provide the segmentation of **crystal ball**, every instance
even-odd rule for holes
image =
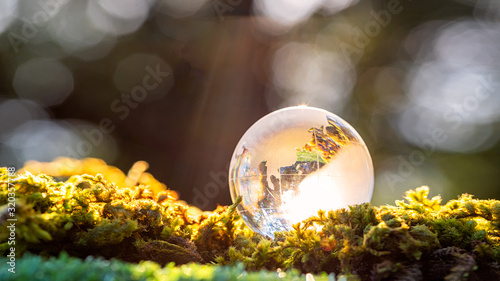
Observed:
[[[373,191],[374,177],[372,160],[366,145],[355,129],[342,119],[334,114],[322,109],[305,106],[296,106],[277,110],[261,118],[246,131],[235,148],[229,167],[229,182],[231,197],[233,202],[241,195],[242,200],[237,209],[245,222],[252,230],[266,236],[273,238],[275,232],[290,230],[294,224],[317,214],[319,210],[329,211],[370,201]]]

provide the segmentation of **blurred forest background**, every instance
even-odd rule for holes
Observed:
[[[345,0],[110,0],[94,1],[42,0],[34,1],[2,0],[0,7],[0,165],[20,167],[28,160],[49,161],[59,156],[100,158],[126,172],[136,160],[146,160],[150,165],[149,172],[172,189],[179,192],[181,199],[208,210],[219,204],[230,204],[227,176],[228,163],[238,140],[255,121],[269,112],[290,105],[306,104],[326,109],[340,116],[356,128],[365,141],[373,157],[375,172],[374,204],[392,203],[410,188],[429,184],[432,195],[441,194],[446,201],[462,193],[470,193],[479,198],[500,198],[500,1],[494,0],[412,0],[367,1]]]

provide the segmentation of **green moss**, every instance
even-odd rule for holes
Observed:
[[[247,272],[241,264],[233,266],[225,266],[190,264],[182,266],[176,266],[172,263],[162,267],[155,263],[147,261],[136,264],[126,263],[115,259],[107,260],[100,258],[88,257],[84,260],[73,258],[64,253],[57,258],[44,259],[38,256],[29,255],[17,261],[14,274],[5,270],[0,271],[0,280],[25,281],[25,280],[56,281],[74,280],[85,281],[97,280],[122,281],[186,281],[190,280],[195,281],[223,280],[256,281],[268,280],[291,281],[306,280],[305,276],[296,271],[273,271]],[[333,275],[320,274],[313,277],[317,281],[327,281],[335,280]],[[8,259],[0,258],[2,264],[6,263]]]
[[[406,193],[403,201],[397,201],[396,205],[376,207],[366,203],[335,211],[322,212],[294,226],[293,230],[276,234],[274,240],[256,234],[248,229],[235,210],[238,202],[231,206],[221,206],[212,212],[199,212],[176,198],[169,190],[154,193],[147,184],[137,182],[135,186],[119,185],[111,182],[101,175],[73,175],[65,181],[58,181],[44,174],[35,175],[25,172],[9,177],[7,169],[0,168],[0,205],[4,205],[0,211],[0,250],[4,257],[9,250],[6,228],[9,213],[7,207],[9,188],[15,187],[16,199],[16,255],[21,255],[26,252],[47,256],[57,256],[63,251],[77,257],[98,256],[132,262],[153,261],[159,264],[214,263],[221,265],[242,265],[247,270],[298,270],[303,273],[325,273],[344,274],[365,280],[493,280],[500,277],[500,200],[476,200],[470,195],[464,195],[443,205],[439,197],[428,198],[429,188],[422,187]]]

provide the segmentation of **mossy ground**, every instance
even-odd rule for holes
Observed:
[[[17,258],[27,252],[44,257],[58,256],[63,252],[82,259],[93,256],[130,262],[152,261],[162,267],[174,261],[177,265],[189,263],[243,266],[249,272],[267,270],[297,270],[302,273],[348,275],[356,275],[362,280],[500,280],[500,200],[478,200],[466,194],[443,205],[439,197],[428,198],[428,187],[423,187],[406,192],[404,201],[397,201],[394,206],[374,206],[363,204],[336,211],[322,212],[294,226],[293,230],[276,234],[273,240],[254,233],[247,228],[235,210],[236,205],[219,207],[212,212],[202,212],[178,199],[176,193],[167,189],[144,170],[148,167],[141,161],[126,175],[96,159],[77,160],[60,159],[52,163],[44,164],[31,162],[21,171],[12,176],[6,168],[0,168],[0,253],[5,257],[11,247],[8,243],[9,193],[15,193],[16,238],[15,243]],[[34,175],[30,171],[40,170],[46,173]]]

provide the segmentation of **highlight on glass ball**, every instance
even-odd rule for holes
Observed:
[[[275,232],[290,230],[292,225],[317,214],[319,210],[329,211],[370,201],[373,191],[374,178],[372,161],[368,149],[359,134],[345,121],[334,114],[322,109],[305,106],[296,106],[278,110],[263,117],[250,127],[240,140],[233,154],[229,169],[229,185],[233,202],[241,195],[242,201],[237,209],[247,225],[254,231],[272,238]]]

